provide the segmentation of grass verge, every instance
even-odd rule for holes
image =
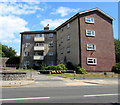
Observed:
[[[108,73],[106,75],[103,73],[91,73],[89,72],[85,74],[76,74],[76,77],[82,78],[87,77],[116,77],[120,76],[120,74]],[[70,77],[74,77],[74,73],[66,73],[62,74],[51,74],[57,76]]]

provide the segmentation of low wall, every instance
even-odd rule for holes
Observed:
[[[4,81],[6,81],[11,80],[9,81],[16,80],[22,80],[26,79],[26,75],[27,73],[26,72],[16,71],[4,71],[0,72],[0,78]]]

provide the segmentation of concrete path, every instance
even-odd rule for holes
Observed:
[[[104,79],[106,78],[102,79],[103,78],[99,79],[78,79],[80,80],[75,79],[60,77],[47,74],[40,74],[36,71],[33,71],[32,74],[32,78],[34,78],[34,80],[30,80],[16,81],[0,81],[0,84],[3,84],[1,85],[0,86],[7,87],[20,87],[18,86],[25,87],[57,87],[72,86],[86,86],[101,85],[118,85],[118,79],[116,78],[112,79],[114,78],[111,78],[107,79],[109,78]],[[31,75],[31,72],[29,72],[28,75]]]

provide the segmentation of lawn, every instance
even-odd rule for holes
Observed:
[[[87,77],[116,77],[120,76],[120,73],[119,75],[117,74],[111,73],[107,73],[106,75],[103,73],[97,73],[89,72],[85,74],[76,74],[75,76],[78,77],[82,78]],[[74,74],[75,73],[66,73],[62,74],[51,74],[57,76],[70,77],[74,77]]]
[[[8,69],[15,68],[17,67],[0,67],[2,69]]]

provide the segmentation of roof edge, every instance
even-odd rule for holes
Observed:
[[[92,12],[92,11],[96,11],[96,10],[100,12],[100,13],[104,15],[108,18],[113,21],[114,19],[115,21],[115,19],[104,12],[98,8],[94,8],[94,9],[87,10],[82,12],[80,12],[76,14],[66,21],[56,28],[54,29],[56,30],[60,29],[60,28],[71,21],[75,19],[79,16],[85,13]]]

